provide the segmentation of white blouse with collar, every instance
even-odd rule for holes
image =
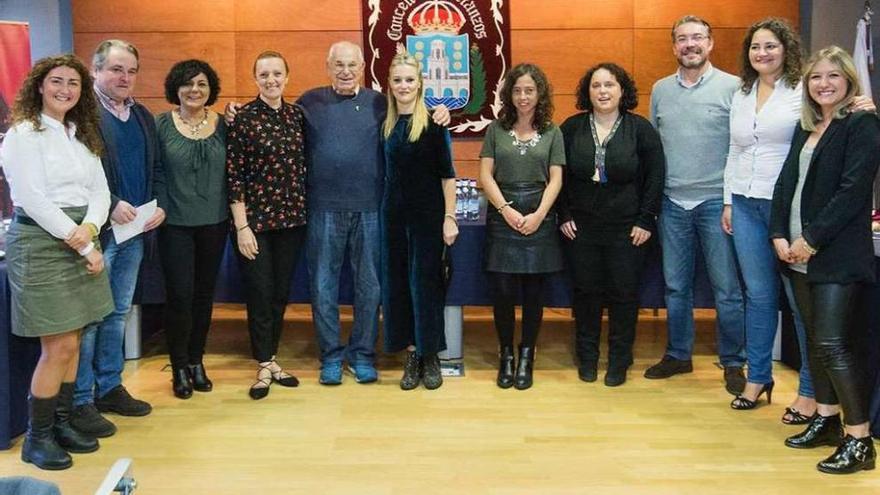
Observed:
[[[724,204],[730,204],[732,195],[737,194],[751,198],[772,199],[775,184],[789,150],[794,131],[800,119],[802,103],[802,88],[800,83],[791,89],[781,77],[776,83],[775,89],[760,110],[756,112],[757,81],[748,95],[737,89],[733,97],[730,114],[730,146],[724,176]]]
[[[31,122],[22,122],[9,129],[0,149],[0,160],[10,186],[10,193],[13,204],[19,207],[42,228],[56,238],[66,239],[76,227],[76,223],[60,209],[65,207],[88,206],[83,223],[92,223],[99,228],[106,222],[110,205],[110,194],[100,159],[75,137],[75,126],[66,127],[60,122],[44,114],[41,118],[41,130],[36,130]]]

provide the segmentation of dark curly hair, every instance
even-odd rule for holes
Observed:
[[[220,80],[216,72],[207,62],[196,59],[191,59],[179,62],[173,65],[166,77],[165,82],[165,97],[168,102],[175,105],[181,104],[178,94],[179,88],[188,84],[191,79],[195,77],[200,73],[205,75],[208,81],[210,92],[205,106],[210,106],[217,100],[220,90]]]
[[[103,144],[99,131],[99,118],[98,105],[93,89],[93,80],[86,66],[73,53],[40,59],[36,62],[23,83],[16,97],[12,112],[11,124],[15,125],[24,122],[31,122],[35,130],[43,130],[40,125],[43,106],[43,100],[40,89],[49,72],[58,67],[69,67],[77,72],[81,80],[81,88],[79,100],[64,116],[64,124],[76,124],[76,138],[81,142],[93,153],[100,156],[103,150]]]
[[[632,110],[638,105],[638,98],[636,85],[630,75],[620,66],[616,64],[608,62],[602,62],[588,69],[579,82],[576,92],[576,108],[588,112],[592,112],[593,108],[589,92],[592,78],[596,71],[600,69],[604,69],[611,73],[621,87],[622,93],[618,107],[621,113]]]
[[[748,94],[758,77],[757,71],[752,67],[749,56],[753,36],[758,30],[765,29],[773,33],[781,43],[784,51],[783,70],[782,77],[788,87],[794,88],[800,80],[802,73],[803,54],[799,36],[785,19],[770,17],[761,20],[753,24],[748,30],[743,40],[740,56],[740,77],[742,81],[741,89],[744,94]]]
[[[552,123],[553,106],[552,99],[552,88],[544,72],[536,65],[529,63],[522,63],[513,67],[505,76],[500,95],[502,106],[497,119],[504,130],[511,130],[517,119],[517,113],[512,100],[513,87],[518,79],[525,75],[529,75],[535,82],[538,94],[538,99],[532,123],[532,127],[539,132],[544,132]]]

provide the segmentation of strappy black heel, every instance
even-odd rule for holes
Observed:
[[[731,408],[737,410],[747,410],[754,409],[757,405],[761,395],[766,394],[768,404],[772,404],[772,391],[776,382],[771,381],[771,382],[764,384],[758,393],[754,401],[740,395],[733,399],[730,405]]]

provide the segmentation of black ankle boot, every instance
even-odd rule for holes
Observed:
[[[792,448],[807,449],[825,445],[834,446],[840,445],[844,434],[839,414],[832,416],[822,416],[817,414],[812,420],[804,431],[800,433],[787,438],[785,441],[785,445]]]
[[[66,451],[72,453],[89,453],[98,450],[99,444],[96,437],[80,431],[75,428],[70,422],[73,408],[73,399],[75,384],[71,382],[69,383],[62,383],[57,399],[55,414],[55,419],[53,430],[57,443]]]
[[[841,444],[831,456],[817,464],[817,468],[819,471],[831,474],[848,474],[857,472],[863,470],[871,470],[875,469],[876,453],[872,438],[870,436],[863,438],[856,438],[850,435],[846,435]]]
[[[186,367],[180,368],[172,367],[172,386],[174,395],[178,398],[183,399],[189,399],[193,393],[193,385],[190,379],[189,373]]]
[[[501,388],[506,389],[514,385],[514,365],[515,360],[513,348],[512,346],[502,346],[499,355],[499,366],[497,380],[497,386]]]
[[[422,380],[427,389],[431,390],[439,388],[443,382],[439,359],[438,355],[436,354],[427,355],[422,358],[423,373]]]
[[[400,381],[400,386],[402,390],[412,390],[418,387],[421,379],[422,371],[422,363],[421,359],[415,351],[408,351],[406,360],[404,366],[404,374]]]
[[[208,392],[212,391],[213,385],[212,381],[208,378],[203,363],[187,365],[187,371],[192,384],[192,388],[196,391],[203,392]]]
[[[55,411],[57,402],[57,396],[49,398],[37,398],[30,395],[28,399],[29,411],[29,420],[28,427],[21,453],[21,458],[23,462],[32,463],[43,470],[63,470],[72,466],[72,458],[56,441],[53,431]]]
[[[521,345],[519,348],[519,358],[516,369],[515,376],[515,381],[514,385],[517,390],[524,390],[530,388],[533,383],[533,371],[534,351],[534,347],[526,347]]]

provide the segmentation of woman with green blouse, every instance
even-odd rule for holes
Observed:
[[[220,88],[219,78],[211,66],[202,60],[188,60],[176,63],[165,78],[165,94],[168,102],[178,106],[174,110],[156,116],[156,121],[162,161],[166,171],[165,182],[157,186],[157,195],[166,206],[167,220],[160,230],[159,246],[166,286],[166,336],[173,372],[173,392],[176,397],[187,400],[195,390],[207,393],[212,390],[212,383],[206,374],[202,359],[212,314],[214,288],[227,237],[228,215],[226,176],[226,128],[222,119],[207,107],[216,101]]]

